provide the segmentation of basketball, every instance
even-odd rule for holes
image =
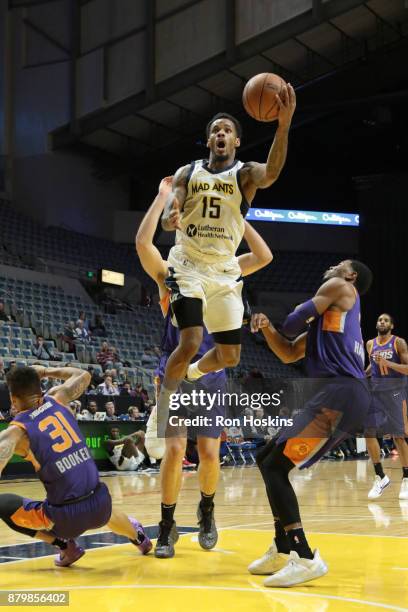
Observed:
[[[276,98],[276,94],[280,94],[283,88],[286,83],[281,77],[273,73],[261,73],[251,78],[247,83],[243,91],[243,105],[247,113],[253,118],[258,121],[269,122],[276,120],[279,112],[279,106]]]

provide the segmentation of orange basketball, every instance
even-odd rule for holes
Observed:
[[[258,121],[269,122],[276,120],[279,112],[279,106],[276,98],[276,94],[280,94],[283,88],[286,84],[284,80],[279,76],[273,73],[261,73],[251,78],[247,83],[243,91],[243,105],[246,111],[250,116]]]

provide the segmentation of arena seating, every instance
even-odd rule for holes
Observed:
[[[130,379],[141,378],[150,388],[152,384],[152,371],[141,367],[141,357],[144,347],[159,344],[162,326],[162,317],[158,307],[133,306],[133,312],[124,312],[114,315],[102,313],[100,308],[89,300],[85,302],[80,296],[67,294],[63,287],[31,281],[27,270],[27,280],[0,277],[0,298],[5,302],[7,311],[12,313],[18,324],[4,325],[0,331],[0,355],[5,359],[31,360],[31,347],[35,334],[41,334],[57,350],[66,349],[61,340],[62,331],[69,320],[76,321],[81,310],[85,311],[88,320],[93,321],[95,314],[101,313],[105,323],[108,342],[117,348],[121,359],[132,364],[127,373]],[[119,270],[139,278],[148,291],[155,292],[155,287],[143,271],[135,255],[133,245],[123,245],[81,234],[61,228],[45,227],[19,212],[10,203],[2,201],[0,205],[0,219],[2,231],[0,249],[0,263],[25,268],[36,268],[36,258],[72,264],[88,269],[98,269],[102,267]],[[252,295],[262,291],[312,291],[320,281],[322,272],[330,265],[338,260],[338,255],[311,253],[277,252],[273,264],[245,281]],[[299,369],[284,366],[265,346],[255,343],[253,335],[244,332],[242,357],[240,369],[245,372],[257,368],[268,376],[281,377],[299,376]],[[97,337],[88,344],[77,347],[77,358],[84,368],[89,364],[96,364],[96,355],[104,338]],[[71,353],[64,353],[64,361],[75,361],[75,356]]]
[[[151,292],[155,286],[143,271],[136,257],[133,245],[124,245],[82,234],[62,228],[43,226],[15,210],[8,202],[0,202],[0,224],[2,235],[0,253],[0,263],[22,267],[29,267],[30,258],[36,257],[75,265],[90,270],[105,267],[123,272],[140,278],[142,282]],[[339,254],[304,252],[274,252],[274,261],[272,265],[265,268],[252,277],[246,278],[246,284],[250,290],[257,291],[308,292],[314,291],[321,281],[322,273],[331,265],[338,262]],[[167,256],[167,249],[162,249],[163,256]]]

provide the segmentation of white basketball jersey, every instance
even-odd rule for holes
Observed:
[[[244,219],[249,207],[242,192],[239,180],[239,171],[244,164],[237,160],[228,168],[220,172],[215,172],[207,168],[207,160],[199,160],[192,163],[187,186],[187,196],[183,207],[181,219],[181,230],[176,232],[176,244],[181,246],[184,252],[209,263],[230,259],[234,257],[244,233]]]

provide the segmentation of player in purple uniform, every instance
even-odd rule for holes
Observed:
[[[405,440],[408,434],[406,385],[406,377],[403,372],[392,369],[391,364],[408,364],[408,348],[405,340],[393,334],[394,321],[391,315],[384,313],[379,316],[376,326],[378,334],[376,338],[367,341],[366,346],[370,361],[366,374],[371,375],[372,385],[372,401],[366,424],[366,437],[367,449],[374,466],[375,474],[374,484],[368,494],[368,499],[376,499],[380,497],[385,489],[390,483],[390,479],[384,473],[380,457],[380,448],[377,437],[387,434],[392,434],[398,451],[403,472],[399,498],[403,500],[408,500],[408,446]],[[380,366],[378,361],[381,357],[386,362],[386,372]]]
[[[353,260],[345,260],[328,270],[324,276],[325,280],[314,297],[298,307],[285,320],[281,331],[287,336],[296,338],[292,341],[277,332],[264,314],[254,314],[251,325],[254,332],[261,329],[270,348],[285,363],[294,362],[304,357],[308,376],[316,379],[320,388],[295,419],[292,428],[283,428],[277,435],[256,457],[265,485],[275,524],[275,540],[264,556],[250,564],[249,571],[254,574],[273,574],[264,581],[265,586],[286,587],[309,581],[324,575],[329,570],[317,551],[311,551],[302,526],[297,498],[287,475],[296,466],[304,468],[315,463],[328,451],[363,425],[369,407],[370,397],[364,369],[364,348],[360,325],[360,295],[364,294],[371,284],[372,274],[363,263]],[[302,333],[308,325],[308,331]]]
[[[0,517],[11,529],[58,547],[60,551],[54,562],[58,566],[69,566],[85,554],[84,550],[73,540],[86,531],[107,525],[113,532],[125,536],[145,554],[149,552],[152,546],[140,523],[117,509],[112,509],[112,500],[106,485],[100,481],[97,467],[87,447],[76,420],[69,408],[69,403],[81,395],[90,383],[90,373],[73,367],[60,368],[28,367],[14,367],[7,375],[7,382],[15,415],[8,428],[0,434],[0,474],[14,453],[30,460],[46,490],[46,500],[36,501],[8,493],[0,495]],[[51,389],[47,395],[42,395],[40,382],[42,377],[59,379],[66,382]]]
[[[166,202],[171,191],[171,177],[167,177],[160,182],[159,193],[143,219],[136,236],[136,249],[143,267],[147,273],[157,284],[161,298],[160,303],[165,320],[165,333],[162,346],[163,353],[157,372],[159,381],[163,380],[164,372],[168,358],[178,345],[180,331],[172,324],[169,309],[170,296],[169,289],[165,282],[168,276],[168,265],[152,242]],[[161,481],[162,497],[160,529],[155,554],[158,558],[168,558],[174,556],[174,544],[178,537],[174,517],[175,509],[181,484],[182,461],[185,454],[187,438],[187,431],[178,429],[175,436],[170,431],[166,431],[164,456],[161,466]],[[201,497],[197,513],[200,527],[198,538],[202,548],[211,549],[216,545],[217,533],[214,520],[214,498],[219,478],[219,454],[221,427],[213,426],[194,428],[200,462],[198,475]],[[253,273],[268,264],[272,259],[271,251],[254,229],[246,223],[244,236],[251,251],[237,258],[243,276]],[[225,372],[212,372],[199,381],[207,391],[216,392],[225,385]],[[204,329],[204,336],[197,356],[204,355],[214,344],[210,335]],[[147,427],[146,446],[148,453],[151,442],[150,430],[157,429],[156,413],[154,411]],[[221,408],[217,407],[206,414],[213,418],[220,413]]]

